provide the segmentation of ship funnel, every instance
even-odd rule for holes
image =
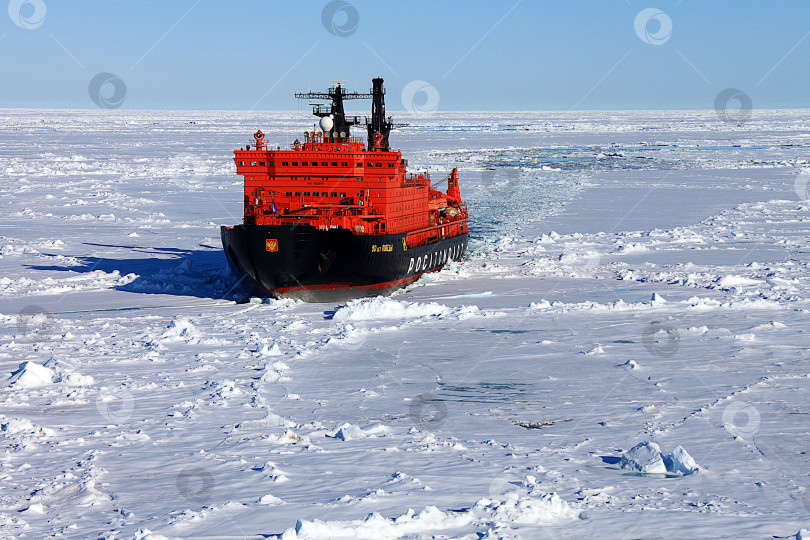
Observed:
[[[369,147],[371,146],[375,133],[379,133],[382,137],[382,148],[388,150],[388,139],[391,127],[391,123],[386,121],[385,116],[385,110],[383,80],[382,78],[374,78],[372,81],[372,114],[371,121],[368,126]]]

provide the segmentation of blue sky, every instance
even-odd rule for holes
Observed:
[[[126,85],[125,93],[117,96],[114,84],[102,84],[101,92],[125,109],[242,109],[297,110],[293,91],[326,88],[333,79],[344,79],[349,89],[367,90],[374,75],[386,79],[388,109],[493,110],[648,109],[713,109],[716,96],[725,88],[736,88],[749,96],[755,108],[810,108],[810,1],[668,0],[516,1],[340,0],[338,5],[327,1],[109,0],[10,0],[8,16],[0,12],[0,57],[6,73],[0,89],[0,107],[98,108],[87,89],[96,74],[111,73]],[[328,25],[323,23],[325,9],[335,12]],[[641,15],[643,25],[638,33],[636,19]]]

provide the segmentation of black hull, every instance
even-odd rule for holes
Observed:
[[[415,281],[422,273],[440,270],[449,260],[459,260],[466,251],[468,240],[467,233],[415,248],[406,248],[405,234],[354,234],[344,229],[320,230],[307,225],[239,225],[232,227],[221,227],[221,235],[224,249],[231,268],[245,290],[259,296],[274,296],[298,298],[308,301],[340,301],[350,298],[388,294]]]

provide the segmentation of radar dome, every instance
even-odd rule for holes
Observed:
[[[333,119],[331,117],[327,116],[326,117],[322,117],[319,123],[320,127],[323,131],[331,131],[331,130],[334,125]]]

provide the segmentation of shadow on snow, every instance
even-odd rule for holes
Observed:
[[[81,264],[73,266],[51,265],[26,265],[33,270],[89,273],[100,271],[109,274],[117,272],[128,282],[112,287],[116,290],[135,293],[158,294],[234,300],[244,299],[245,292],[228,268],[226,259],[221,247],[202,245],[206,249],[194,250],[160,247],[113,245],[93,243],[85,243],[85,245],[106,248],[126,249],[135,257],[111,258],[91,256],[74,257]],[[134,279],[128,279],[129,275],[135,275]],[[54,257],[58,254],[45,254]]]

